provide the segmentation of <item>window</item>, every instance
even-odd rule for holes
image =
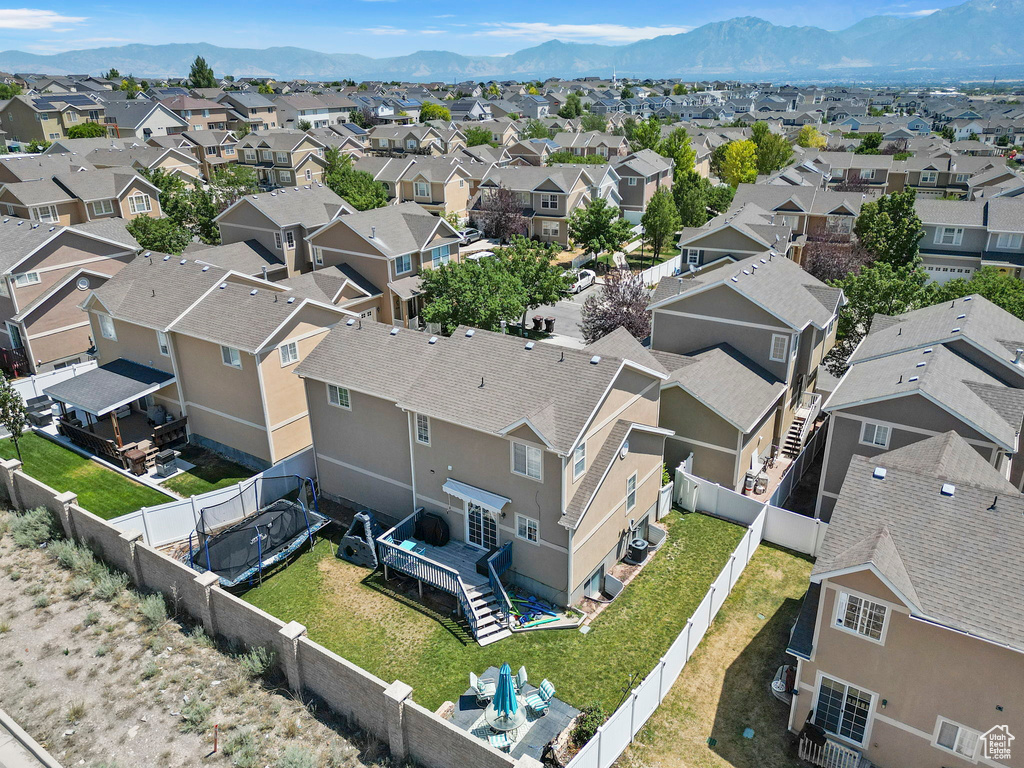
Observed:
[[[560,226],[558,221],[542,221],[542,236],[549,237],[559,237]]]
[[[305,178],[308,182],[312,180],[312,170],[307,168],[305,171]]]
[[[260,154],[261,158],[264,162],[272,162],[273,153],[269,150],[262,150]]]
[[[541,209],[556,209],[558,206],[558,199],[557,195],[551,194],[540,194],[540,205]]]
[[[852,232],[853,216],[835,215],[830,215],[826,217],[826,231],[830,233],[839,234],[849,234]]]
[[[870,693],[823,676],[820,681],[814,710],[815,714],[814,718],[815,724],[832,734],[841,736],[859,744],[864,740],[872,698]]]
[[[627,182],[628,186],[636,186],[638,181],[637,177],[630,176],[628,177],[627,178]]]
[[[113,200],[100,200],[91,202],[92,216],[101,216],[113,214],[114,211]]]
[[[970,174],[964,173],[959,173],[955,175],[955,183],[962,184],[967,183]]]
[[[27,272],[13,275],[12,280],[15,287],[23,287],[40,283],[41,281],[38,272]]]
[[[221,346],[222,361],[224,365],[235,368],[242,369],[240,354],[238,349],[225,346]]]
[[[257,158],[256,150],[246,148],[244,151],[244,159],[248,162],[256,162]]]
[[[586,444],[582,442],[574,449],[573,458],[573,481],[579,479],[583,474],[586,468]]]
[[[56,223],[58,220],[58,216],[56,207],[51,205],[52,206],[44,206],[36,207],[31,209],[31,218],[39,222]]]
[[[863,427],[861,442],[863,444],[884,448],[888,447],[890,432],[890,428],[887,426],[866,422]]]
[[[69,111],[65,114],[67,115],[68,122],[73,123],[78,121],[78,114],[73,111]]]
[[[997,240],[997,247],[1003,249],[1009,249],[1020,250],[1022,243],[1022,235],[1018,233],[999,233]]]
[[[205,154],[208,155],[215,155],[217,151],[217,147],[215,146],[207,146],[205,149]]]
[[[430,421],[428,416],[421,414],[416,414],[416,441],[421,444],[430,445]]]
[[[938,172],[933,170],[931,171],[922,171],[920,177],[920,184],[936,184],[938,177]]]
[[[287,249],[291,250],[295,248],[295,243],[294,232],[289,230],[285,232],[285,244]]]
[[[874,180],[875,176],[875,169],[859,169],[859,175],[862,180]]]
[[[281,345],[279,348],[281,363],[282,367],[296,363],[299,360],[297,342],[293,341]]]
[[[939,227],[936,229],[935,244],[952,245],[958,246],[962,244],[963,234],[963,228],[955,227]]]
[[[637,474],[633,473],[627,480],[626,497],[626,511],[628,512],[635,508],[636,504]]]
[[[280,232],[274,232],[274,237],[275,249],[280,250],[282,249],[282,238]]]
[[[512,472],[536,480],[542,480],[542,451],[539,447],[518,443],[512,443]]]
[[[934,745],[970,759],[974,759],[980,738],[980,734],[970,729],[940,718],[938,730],[935,740]]]
[[[398,275],[411,272],[412,268],[411,263],[411,258],[409,253],[395,258],[395,274]]]
[[[101,336],[102,335],[105,339],[117,340],[114,325],[112,319],[109,315],[101,314],[97,314]]]
[[[522,515],[516,514],[516,534],[518,538],[534,543],[538,543],[539,539],[539,524],[537,520]]]
[[[426,182],[416,181],[413,186],[414,186],[414,196],[419,197],[429,197],[429,186]]]
[[[687,249],[687,265],[700,265],[701,261],[701,251],[698,249]]]
[[[855,595],[842,592],[839,597],[835,622],[836,626],[876,641],[881,641],[886,617],[886,607],[882,605]]]
[[[235,155],[235,149],[232,147],[225,147],[223,150],[223,155],[226,157],[231,157]]]
[[[450,259],[450,249],[449,245],[445,245],[432,249],[430,252],[430,258],[433,268],[437,268],[443,264],[449,263]]]
[[[278,177],[282,183],[291,183],[292,179],[292,175],[290,171],[282,170],[278,170]]]
[[[132,214],[148,213],[152,211],[151,201],[148,195],[141,194],[129,197],[129,209]]]
[[[781,222],[783,226],[787,226],[796,231],[799,227],[800,220],[798,216],[790,215],[781,215]]]
[[[323,252],[322,247],[314,246],[312,250],[313,250],[313,260],[315,265],[320,266],[324,265]]]
[[[162,356],[170,356],[169,341],[165,332],[157,330],[156,332],[159,351]]]
[[[772,334],[770,354],[770,360],[776,362],[785,362],[787,359],[787,355],[789,343],[789,337],[781,334]]]
[[[329,404],[338,407],[351,410],[349,390],[335,385],[328,384],[327,388]]]

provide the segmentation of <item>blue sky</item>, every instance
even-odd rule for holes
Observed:
[[[703,0],[679,0],[671,4],[658,0],[568,0],[519,0],[515,4],[428,0],[266,0],[177,0],[164,6],[168,15],[160,14],[160,5],[132,3],[112,4],[57,2],[30,8],[0,8],[0,50],[17,49],[39,53],[140,43],[207,42],[229,47],[262,47],[292,45],[333,53],[359,53],[372,56],[402,55],[419,50],[449,50],[467,54],[504,55],[552,39],[589,43],[622,44],[658,35],[680,33],[712,21],[750,15],[785,25],[813,25],[840,30],[872,14],[924,15],[942,7],[957,4],[955,0],[910,0],[896,4],[873,0],[859,3],[840,0],[771,0],[731,3],[708,3]]]

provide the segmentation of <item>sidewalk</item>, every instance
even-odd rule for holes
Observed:
[[[19,726],[6,712],[0,709],[0,768],[61,768],[60,764]]]

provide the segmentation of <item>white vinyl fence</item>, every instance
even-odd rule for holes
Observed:
[[[290,475],[298,475],[302,477],[315,477],[315,464],[312,448],[307,448],[268,469],[234,485],[189,498],[170,502],[152,507],[144,507],[136,511],[110,520],[111,524],[122,530],[137,530],[143,532],[143,542],[152,547],[157,547],[187,539],[198,525],[200,512],[205,508],[229,501],[236,497],[256,479]],[[254,510],[241,510],[241,516]]]
[[[825,445],[830,420],[826,418],[825,422],[815,431],[793,463],[786,469],[778,485],[769,500],[770,504],[777,506],[784,506],[790,495],[805,473],[807,465],[812,462]]]
[[[640,273],[644,285],[657,285],[662,278],[674,275],[679,274],[682,268],[682,255],[679,254],[663,262],[645,270]]]
[[[13,387],[22,397],[24,401],[43,395],[45,389],[68,379],[73,378],[97,367],[97,363],[94,359],[52,371],[23,378],[13,382]]]
[[[680,634],[654,668],[571,761],[567,768],[608,768],[618,759],[662,702],[680,675],[761,542],[766,541],[812,555],[817,552],[827,524],[760,502],[691,475],[681,467],[677,470],[674,484],[681,506],[690,510],[706,512],[747,526],[747,531]],[[695,506],[687,506],[686,501],[695,502]]]

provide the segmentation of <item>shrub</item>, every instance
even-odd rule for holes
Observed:
[[[82,577],[77,577],[72,579],[67,588],[68,595],[73,599],[79,599],[87,595],[91,592],[93,587],[92,583],[88,578]]]
[[[294,746],[289,746],[276,763],[276,768],[316,768],[316,763],[314,757],[307,750]]]
[[[13,539],[17,546],[28,548],[38,547],[54,538],[58,532],[56,521],[51,512],[44,508],[36,508],[16,516],[11,526]]]
[[[95,595],[99,598],[108,602],[116,599],[125,589],[128,583],[128,578],[125,574],[104,570],[95,581]]]
[[[58,540],[49,545],[48,550],[61,566],[76,573],[85,575],[90,574],[96,563],[95,558],[91,550],[70,540]]]
[[[75,723],[83,719],[86,713],[86,704],[82,701],[72,703],[67,712],[66,718],[69,723]]]
[[[153,660],[149,660],[144,666],[140,676],[144,680],[148,680],[153,678],[160,674],[160,668]]]
[[[213,704],[195,697],[182,707],[181,714],[181,722],[178,729],[184,733],[201,733],[208,729],[208,719],[213,709]]]
[[[583,708],[574,725],[570,737],[574,745],[581,748],[593,737],[607,717],[600,703],[594,703]]]
[[[50,603],[49,597],[44,593],[40,593],[34,598],[33,604],[36,608],[40,608],[40,609],[48,607]]]
[[[155,629],[167,621],[167,609],[162,594],[150,594],[143,598],[139,605],[139,611],[144,621],[151,629]]]
[[[238,731],[227,739],[224,745],[223,750],[226,755],[232,758],[232,765],[236,768],[255,768],[258,762],[256,741],[251,731]]]
[[[264,647],[256,647],[239,657],[240,664],[244,673],[253,679],[259,678],[266,674],[273,665],[274,661],[274,652]]]
[[[83,621],[83,625],[87,626],[91,626],[97,624],[101,617],[100,613],[97,611],[89,611]]]

